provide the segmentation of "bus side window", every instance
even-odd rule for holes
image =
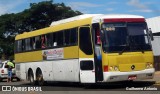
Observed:
[[[33,50],[36,49],[35,37],[31,38],[31,45]]]
[[[71,36],[70,35],[70,28],[69,30],[65,30],[64,33],[64,46],[69,45],[69,40]]]
[[[63,46],[63,37],[64,39],[63,35],[63,31],[59,31],[61,32],[57,32],[57,46]]]
[[[57,46],[56,35],[58,33],[53,33],[52,37],[53,37],[52,41],[53,43],[53,47]]]
[[[79,41],[80,48],[84,53],[88,55],[92,55],[93,54],[92,43],[91,39],[90,28],[88,27],[82,27],[81,26],[79,35],[80,37],[80,43]]]
[[[46,42],[47,46],[47,47],[51,47],[53,44],[53,37],[51,33],[46,35],[47,39],[47,44]]]
[[[31,50],[30,42],[30,38],[26,38],[28,39],[25,39],[25,51],[27,51]]]
[[[37,49],[41,48],[41,44],[40,37],[38,35],[35,39],[36,43],[36,49]]]
[[[41,38],[41,48],[46,48],[47,47],[46,43],[47,45],[47,40],[46,35],[42,35]]]
[[[22,50],[22,40],[18,40],[17,43],[17,52],[21,52]]]
[[[70,44],[73,45],[78,43],[77,40],[78,42],[78,37],[77,28],[73,28],[72,30],[71,28],[70,35]]]
[[[23,39],[22,42],[22,51],[25,51],[25,39]]]

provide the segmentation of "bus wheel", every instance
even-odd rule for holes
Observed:
[[[29,72],[29,80],[31,85],[35,85],[34,76],[33,77],[33,72]]]
[[[38,71],[37,77],[37,81],[38,85],[43,86],[44,85],[44,81],[43,76],[41,71]]]

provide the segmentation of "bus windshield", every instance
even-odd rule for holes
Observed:
[[[127,51],[125,52],[132,51],[142,51],[151,50],[151,49],[148,37],[147,38],[146,30],[147,28],[146,23],[107,23],[102,25],[103,30],[101,31],[104,33],[104,37],[102,41],[102,45],[104,52],[122,52]]]

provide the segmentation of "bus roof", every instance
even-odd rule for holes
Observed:
[[[58,31],[62,30],[76,27],[88,24],[91,24],[92,20],[92,17],[95,15],[86,15],[82,16],[83,15],[75,17],[74,17],[58,21],[52,23],[50,27],[45,28],[37,30],[30,32],[25,32],[22,34],[17,35],[15,39],[16,40],[27,38],[31,37],[45,34]],[[79,18],[81,19],[78,19]]]
[[[17,35],[15,39],[16,40],[27,38],[31,37],[45,34],[58,31],[60,30],[72,28],[88,24],[94,23],[98,23],[104,19],[108,19],[121,18],[143,18],[145,17],[136,15],[120,14],[111,14],[107,15],[101,14],[83,14],[85,15],[81,15],[65,19],[58,21],[52,22],[50,26],[50,27],[45,28],[37,30],[30,32],[26,32],[22,34]]]
[[[53,26],[66,23],[68,22],[77,21],[75,20],[80,20],[92,17],[101,15],[103,14],[84,14],[82,15],[81,15],[69,18],[65,19],[64,19],[57,21],[52,22],[50,26]]]
[[[97,23],[101,21],[103,22],[103,19],[110,19],[123,18],[145,18],[142,16],[136,15],[122,14],[108,14],[106,15],[100,15],[93,17],[92,22],[93,23]]]
[[[60,24],[64,24],[65,23],[74,21],[79,20],[85,19],[86,18],[93,17],[92,22],[92,23],[96,23],[101,22],[99,21],[105,19],[103,18],[107,19],[122,18],[145,18],[143,16],[135,15],[121,14],[106,14],[108,15],[100,14],[84,14],[82,15],[81,15],[69,18],[57,21],[52,22],[50,26],[55,26]]]

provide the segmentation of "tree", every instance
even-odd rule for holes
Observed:
[[[51,1],[45,1],[37,3],[32,3],[30,4],[30,8],[18,13],[14,13],[2,15],[0,17],[0,57],[5,54],[7,58],[13,55],[14,53],[14,39],[16,34],[19,34],[25,32],[31,32],[31,31],[47,27],[51,24],[51,22],[71,17],[82,14],[81,12],[72,10],[71,7],[67,6],[63,3],[53,3],[53,0],[49,0]]]

